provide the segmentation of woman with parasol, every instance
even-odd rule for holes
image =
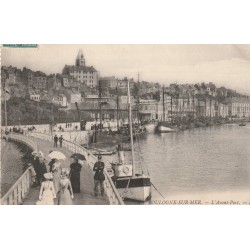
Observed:
[[[54,159],[54,162],[52,166],[53,180],[55,191],[57,194],[60,188],[60,182],[62,169],[61,162],[58,160],[65,160],[66,158],[66,156],[62,153],[58,151],[52,151],[48,156],[49,158]]]
[[[74,159],[74,161],[70,166],[70,179],[72,186],[74,194],[75,193],[80,193],[80,173],[82,166],[78,161],[81,160],[85,160],[85,157],[83,155],[79,154],[74,154],[70,157]]]

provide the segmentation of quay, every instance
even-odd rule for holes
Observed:
[[[105,194],[103,197],[99,195],[94,197],[93,166],[97,159],[93,154],[81,146],[79,144],[64,140],[62,148],[58,147],[56,149],[57,151],[61,151],[67,157],[65,161],[61,161],[63,166],[67,167],[71,164],[70,157],[73,153],[80,153],[84,155],[86,159],[84,162],[81,173],[81,192],[77,194],[74,194],[73,205],[124,205],[124,203],[105,169],[104,173],[106,178],[104,182]],[[1,199],[1,205],[17,205],[21,204],[26,205],[35,205],[39,196],[40,187],[31,187],[30,169],[28,168],[23,174],[4,196]],[[20,142],[25,144],[33,150],[41,150],[45,156],[48,155],[51,150],[55,150],[53,144],[53,136],[35,132],[30,134],[30,136],[21,135],[12,133],[8,135],[6,139]],[[57,198],[54,203],[57,204]]]

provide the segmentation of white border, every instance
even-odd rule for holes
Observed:
[[[107,44],[132,44],[136,43],[151,44],[180,44],[193,43],[218,44],[249,43],[249,27],[250,19],[248,1],[218,1],[213,0],[207,1],[190,0],[186,1],[179,0],[171,1],[137,1],[133,0],[119,1],[112,0],[100,1],[38,1],[24,0],[22,1],[6,1],[1,3],[1,14],[0,18],[1,26],[0,39],[1,43],[22,43]],[[104,249],[181,249],[249,249],[248,231],[249,219],[247,206],[190,206],[181,207],[175,206],[137,206],[115,207],[106,206],[48,207],[27,207],[1,206],[0,232],[2,249],[46,249],[91,249],[95,248]]]

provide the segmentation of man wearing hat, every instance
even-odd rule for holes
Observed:
[[[102,163],[102,156],[100,155],[98,155],[98,160],[94,165],[93,171],[95,171],[94,180],[94,192],[96,197],[98,194],[98,185],[100,185],[101,193],[102,197],[104,194],[104,184],[105,176],[103,172],[105,166],[103,161]]]

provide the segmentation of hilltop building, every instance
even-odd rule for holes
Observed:
[[[73,77],[78,81],[85,84],[90,87],[93,88],[97,86],[98,84],[98,73],[96,69],[92,66],[86,66],[85,63],[85,59],[82,50],[79,50],[78,54],[76,58],[75,65],[65,65],[65,66],[62,73],[65,75],[68,75]]]

